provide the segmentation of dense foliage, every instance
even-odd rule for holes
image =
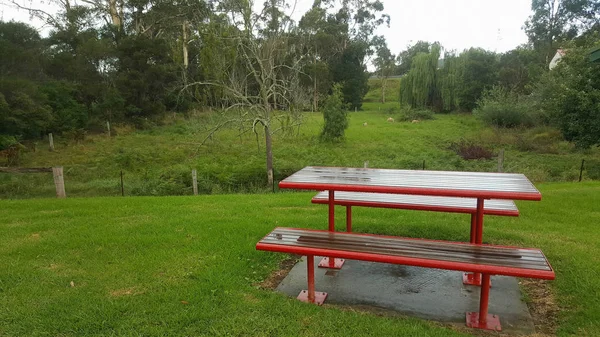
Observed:
[[[343,139],[345,130],[348,128],[347,110],[343,102],[343,97],[342,88],[338,85],[334,86],[332,94],[327,97],[323,108],[324,124],[320,137],[324,141],[338,141]]]
[[[319,98],[330,94],[335,83],[340,83],[344,101],[350,108],[360,108],[368,88],[366,62],[375,49],[375,28],[390,21],[379,0],[340,1],[337,0],[317,1],[297,24],[284,12],[290,8],[286,1],[265,1],[262,11],[255,13],[251,2],[240,0],[224,1],[90,0],[77,3],[55,2],[59,9],[56,15],[39,10],[34,3],[10,2],[45,22],[50,29],[49,36],[42,38],[35,29],[23,23],[0,22],[0,135],[5,139],[19,140],[37,138],[49,132],[64,133],[88,129],[101,130],[107,122],[128,123],[140,127],[147,127],[161,121],[167,112],[184,113],[195,107],[229,108],[233,107],[247,109],[252,115],[249,122],[262,124],[268,131],[273,112],[320,108]]]

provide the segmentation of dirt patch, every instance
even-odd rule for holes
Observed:
[[[533,279],[521,279],[520,284],[528,296],[527,304],[534,322],[534,325],[537,332],[534,336],[538,337],[547,336],[555,336],[557,328],[559,310],[554,294],[551,290],[549,282],[543,280]]]
[[[40,234],[38,233],[35,233],[31,234],[30,238],[33,240],[39,240],[40,238]]]
[[[279,269],[275,271],[270,275],[263,281],[255,285],[263,289],[269,289],[273,290],[276,289],[280,282],[287,276],[289,272],[302,256],[293,254],[287,258],[280,262]]]

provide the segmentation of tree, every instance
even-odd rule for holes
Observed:
[[[484,90],[490,88],[497,83],[497,58],[495,53],[478,48],[470,48],[459,55],[461,59],[461,67],[458,90],[458,96],[459,108],[464,111],[471,111],[477,106],[477,102],[481,97]]]
[[[438,43],[431,44],[431,50],[426,53],[420,53],[416,55],[412,61],[410,70],[402,79],[400,83],[400,100],[401,104],[407,105],[412,108],[419,108],[432,107],[438,98],[439,92],[438,93],[437,73],[438,61],[440,56],[441,48]]]
[[[600,92],[600,64],[589,62],[589,46],[583,47],[570,47],[568,52],[555,69],[546,74],[542,79],[535,93],[544,112],[550,114],[554,122],[560,129],[566,140],[573,141],[578,146],[584,148],[600,144]]]
[[[392,74],[394,70],[395,66],[395,57],[388,48],[386,43],[385,38],[382,37],[377,40],[376,45],[376,57],[373,62],[373,63],[376,68],[376,72],[381,81],[382,91],[382,103],[385,103],[385,95],[387,80]]]
[[[548,65],[557,49],[557,44],[570,40],[594,26],[598,27],[600,20],[600,1],[594,0],[532,0],[531,7],[533,14],[529,17],[524,26],[525,31],[529,37],[529,41],[540,55],[543,62]]]
[[[344,137],[345,130],[348,126],[347,115],[347,111],[343,103],[343,97],[340,84],[334,85],[332,94],[327,97],[323,109],[324,125],[320,136],[322,141],[341,141]]]
[[[419,41],[414,44],[407,47],[407,49],[398,54],[397,59],[398,66],[394,73],[398,75],[403,75],[409,72],[411,68],[413,59],[420,53],[428,53],[430,49],[432,44],[428,42],[424,41]]]
[[[225,121],[213,128],[210,135],[224,126],[233,123],[244,126],[249,124],[255,132],[258,125],[262,125],[265,137],[267,182],[269,187],[273,185],[272,122],[277,117],[273,114],[282,109],[295,106],[293,89],[297,88],[301,66],[300,62],[305,56],[301,53],[296,52],[296,48],[291,48],[290,43],[294,28],[290,19],[281,14],[286,6],[286,1],[273,1],[265,3],[262,13],[269,13],[269,16],[253,14],[251,3],[243,1],[222,2],[217,9],[221,14],[220,18],[226,18],[233,28],[225,41],[232,41],[236,47],[239,63],[231,65],[226,74],[221,74],[218,81],[199,81],[191,83],[183,89],[199,85],[221,87],[231,104],[225,112],[234,111],[239,114],[225,116]],[[272,23],[276,19],[279,23],[274,31],[268,27],[274,28]],[[276,10],[271,7],[276,6]]]

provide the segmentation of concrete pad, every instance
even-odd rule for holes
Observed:
[[[328,293],[325,304],[358,305],[396,311],[402,314],[447,323],[465,324],[465,313],[471,311],[479,311],[479,298],[480,288],[475,286],[466,286],[462,284],[462,272],[350,260],[346,260],[342,270],[330,270],[322,268],[315,268],[315,290]],[[530,334],[534,332],[534,325],[526,305],[522,300],[517,278],[492,275],[492,286],[490,290],[489,313],[499,315],[503,332],[518,334]],[[276,290],[296,298],[302,289],[307,289],[307,276],[306,257],[296,264],[287,276],[278,286]],[[321,257],[315,257],[316,265]]]

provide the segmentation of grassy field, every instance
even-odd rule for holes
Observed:
[[[251,336],[460,336],[466,334],[435,323],[410,318],[382,316],[345,308],[309,305],[256,286],[275,270],[286,256],[282,254],[255,251],[254,244],[276,226],[292,226],[324,229],[326,225],[326,208],[309,202],[312,193],[278,193],[258,195],[223,195],[190,197],[127,197],[13,200],[0,200],[0,336],[79,336],[86,335],[153,336],[176,335]],[[557,323],[558,335],[600,336],[600,233],[597,227],[600,217],[596,202],[600,197],[600,182],[552,183],[538,185],[543,195],[542,202],[519,202],[521,218],[486,217],[484,241],[542,248],[557,271],[557,279],[549,283],[560,310]],[[451,240],[468,240],[468,215],[393,210],[356,208],[354,219],[356,231]],[[337,223],[343,228],[343,216],[341,208]]]
[[[525,173],[532,181],[573,181],[577,179],[582,158],[587,160],[585,178],[600,179],[600,148],[584,151],[575,150],[569,143],[560,140],[555,131],[546,128],[527,130],[496,130],[485,127],[475,117],[465,114],[436,115],[434,120],[423,120],[418,123],[386,121],[389,116],[399,120],[398,103],[364,103],[364,111],[349,113],[350,125],[346,132],[346,142],[325,145],[317,140],[322,124],[322,115],[318,113],[306,113],[301,127],[292,134],[275,133],[273,142],[276,181],[307,165],[361,166],[368,160],[370,167],[420,169],[425,161],[426,168],[437,170],[457,170],[496,171],[497,159],[465,160],[450,148],[452,143],[468,140],[491,150],[494,155],[502,148],[506,149],[504,167],[506,171]],[[115,136],[110,139],[104,134],[91,135],[82,144],[68,143],[57,136],[56,152],[50,152],[42,145],[38,143],[38,152],[24,152],[20,165],[26,167],[49,166],[64,166],[67,196],[115,196],[120,194],[120,170],[124,171],[125,195],[192,195],[191,172],[193,168],[198,170],[200,194],[220,194],[234,192],[262,192],[266,183],[263,136],[259,134],[259,144],[251,132],[239,138],[237,129],[225,129],[204,145],[200,145],[214,121],[211,114],[200,114],[186,119],[176,119],[163,126],[143,131],[120,128]],[[0,174],[0,198],[52,197],[55,192],[50,174],[26,175]]]

